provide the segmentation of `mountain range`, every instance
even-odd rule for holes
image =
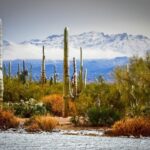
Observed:
[[[134,55],[141,55],[145,54],[145,52],[150,50],[150,40],[148,37],[141,35],[133,35],[125,33],[117,34],[105,34],[102,32],[96,32],[92,31],[90,32],[86,32],[76,35],[70,35],[69,38],[69,45],[70,51],[69,58],[72,59],[72,57],[76,57],[78,60],[79,56],[79,48],[82,47],[83,49],[83,55],[84,59],[95,59],[108,58],[123,57],[125,56],[130,57]],[[27,41],[19,42],[21,43],[16,43],[4,40],[4,58],[5,60],[10,59],[40,59],[41,57],[42,47],[44,44],[45,48],[46,57],[47,59],[56,60],[62,60],[63,58],[63,34],[57,35],[54,34],[47,37],[43,39],[32,39]]]
[[[105,34],[102,32],[96,32],[92,31],[90,32],[86,32],[76,35],[69,35],[69,53],[70,65],[71,65],[73,56],[77,58],[77,67],[79,70],[80,46],[83,50],[84,68],[88,68],[88,75],[87,77],[88,81],[94,81],[99,75],[103,75],[107,81],[112,79],[111,73],[116,66],[121,66],[125,65],[129,62],[129,58],[135,55],[143,56],[147,52],[145,51],[150,51],[150,40],[148,37],[141,35],[133,35],[125,33],[117,34]],[[11,42],[6,40],[3,42],[4,48],[3,57],[5,61],[4,62],[7,66],[8,60],[12,60],[12,74],[15,75],[17,71],[17,64],[19,63],[21,64],[24,58],[28,69],[32,63],[33,69],[33,78],[36,80],[40,78],[41,65],[42,51],[42,46],[45,45],[46,67],[46,73],[48,78],[53,75],[53,66],[56,65],[57,70],[60,80],[62,80],[63,64],[62,60],[63,60],[63,34],[57,35],[54,34],[49,36],[44,39],[34,39],[17,43]],[[70,67],[70,76],[72,73],[72,67]]]
[[[83,64],[84,68],[84,70],[87,69],[87,81],[90,82],[95,81],[97,77],[101,75],[108,81],[112,81],[113,78],[112,73],[115,67],[119,66],[123,66],[127,64],[129,61],[130,60],[126,57],[116,57],[118,58],[108,59],[102,59],[88,60],[84,60]],[[44,63],[46,63],[46,73],[47,79],[50,79],[51,76],[53,76],[54,70],[54,65],[55,65],[58,76],[58,79],[61,81],[63,77],[63,61],[61,60],[51,61],[53,60],[48,60]],[[25,60],[26,68],[29,72],[30,74],[30,66],[32,63],[32,72],[33,80],[38,80],[40,79],[41,71],[41,60],[37,59],[38,60],[33,59],[35,60]],[[19,60],[15,60],[11,61],[11,65],[12,67],[11,72],[12,76],[16,76],[17,74],[18,64],[20,64],[20,69],[24,68],[22,67],[23,61],[18,59]],[[73,62],[71,61],[70,60],[69,65],[70,79],[73,73]],[[8,65],[9,61],[5,61],[2,63],[4,63],[6,67],[7,73],[8,75]],[[80,62],[81,61],[77,60],[77,71],[79,74],[79,68]]]

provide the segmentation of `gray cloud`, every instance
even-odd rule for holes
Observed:
[[[150,0],[0,0],[0,18],[2,18],[4,26],[4,38],[9,40],[16,41],[20,41],[33,38],[43,38],[47,36],[52,33],[60,34],[64,32],[63,31],[64,26],[69,26],[71,34],[79,33],[92,30],[105,32],[106,33],[114,33],[127,32],[133,34],[143,34],[150,37],[150,27],[149,29],[150,21],[149,17],[150,11]]]

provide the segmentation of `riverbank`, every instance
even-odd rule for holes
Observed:
[[[94,127],[92,125],[91,127],[89,123],[80,124],[76,127],[71,121],[71,117],[64,118],[62,117],[46,115],[42,116],[36,116],[29,118],[19,118],[15,116],[11,112],[7,111],[1,111],[0,124],[0,128],[2,131],[9,130],[11,131],[11,128],[13,128],[12,131],[20,132],[20,130],[23,134],[23,130],[24,131],[32,133],[51,132],[60,132],[64,134],[75,135],[105,136],[122,136],[131,137],[131,136],[139,138],[140,137],[150,137],[150,120],[147,116],[147,118],[141,117],[130,118],[126,118],[116,122],[115,123],[111,128],[98,126]]]

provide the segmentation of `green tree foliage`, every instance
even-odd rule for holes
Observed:
[[[55,85],[51,86],[48,85],[50,84],[46,84],[43,86],[41,86],[41,84],[35,82],[29,83],[24,84],[17,79],[11,79],[5,78],[4,81],[4,87],[5,85],[4,92],[4,101],[7,102],[20,102],[20,100],[28,101],[31,98],[33,98],[37,100],[41,100],[39,99],[44,96],[49,94],[53,94],[57,93],[58,94],[62,94],[62,83],[59,83]]]
[[[146,58],[135,57],[131,58],[129,63],[128,68],[124,67],[123,68],[119,67],[114,71],[114,75],[117,88],[119,91],[121,100],[126,106],[126,112],[130,114],[129,115],[133,116],[137,115],[141,115],[143,114],[147,115],[148,111],[150,108],[150,53],[147,53],[145,57]]]
[[[77,108],[80,116],[81,115],[86,115],[89,108],[97,106],[111,107],[115,110],[120,112],[122,115],[124,112],[124,107],[125,107],[122,101],[120,101],[120,94],[115,84],[113,84],[102,82],[97,82],[99,83],[94,83],[88,84],[86,88],[82,91],[79,97],[76,102]]]

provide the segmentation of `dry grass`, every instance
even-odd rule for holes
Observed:
[[[0,110],[0,129],[5,130],[9,129],[10,128],[17,128],[19,125],[19,119],[16,117],[15,117],[13,113],[9,111]]]
[[[137,137],[141,135],[144,136],[150,136],[150,118],[146,118],[140,117],[138,118],[130,118],[119,121],[114,124],[112,128],[112,134],[116,136],[122,136],[120,135],[127,136],[131,136],[129,135],[137,136]]]
[[[25,123],[26,125],[26,129],[28,132],[32,132],[45,131],[52,131],[56,126],[57,124],[58,126],[58,122],[57,119],[53,118],[55,117],[47,116],[35,116],[35,117],[30,119]]]
[[[53,114],[56,115],[61,116],[62,114],[63,100],[62,95],[54,94],[50,95],[49,95],[42,98],[42,102],[48,107],[49,107]]]
[[[77,110],[75,102],[74,102],[70,100],[69,103],[69,115],[72,116],[76,115],[77,114]]]
[[[53,114],[54,115],[58,116],[62,116],[63,100],[63,96],[59,94],[53,94],[46,96],[42,98],[42,102],[48,107],[49,107],[49,108]],[[69,115],[73,115],[76,114],[76,107],[74,102],[70,100],[69,103]]]

